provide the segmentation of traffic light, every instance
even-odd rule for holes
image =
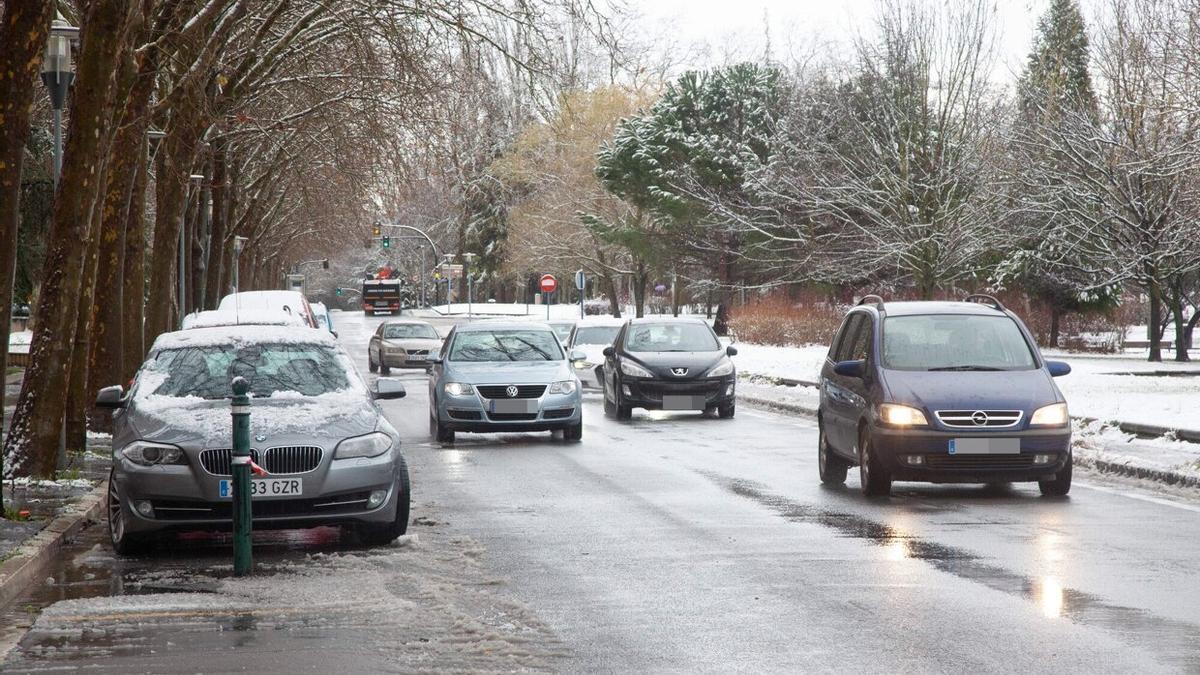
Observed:
[[[382,240],[382,247],[386,249],[391,247],[390,246],[390,237],[388,236],[383,236],[381,242]]]
[[[343,290],[341,287],[337,287],[336,289],[335,287],[335,295],[338,296],[342,296],[343,294]]]
[[[382,229],[380,223],[375,223],[372,230],[373,235],[372,236],[377,238],[381,236]]]

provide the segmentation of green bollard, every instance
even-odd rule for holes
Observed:
[[[230,384],[233,392],[232,405],[233,442],[232,453],[232,476],[231,480],[234,552],[234,576],[243,576],[252,572],[252,517],[250,475],[251,471],[250,438],[249,428],[250,414],[249,384],[243,377],[235,377]]]

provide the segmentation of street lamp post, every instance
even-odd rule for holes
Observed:
[[[60,17],[52,22],[41,72],[41,78],[48,91],[53,110],[53,179],[56,190],[61,175],[62,163],[62,111],[65,105],[67,95],[74,78],[74,68],[71,52],[71,42],[78,38],[79,29],[70,25]]]
[[[248,237],[238,236],[234,236],[233,249],[234,254],[233,265],[233,293],[239,292],[239,276],[240,264],[239,266],[240,255],[248,240]]]
[[[478,255],[470,252],[466,252],[462,254],[464,261],[463,272],[466,276],[468,288],[468,318],[472,317],[473,287],[473,278],[470,271],[470,266],[473,260]]]
[[[444,267],[446,271],[446,281],[447,287],[446,306],[447,304],[446,312],[448,316],[451,311],[451,300],[452,276],[450,273],[450,267],[455,256],[451,253],[447,253],[442,256],[444,259]]]

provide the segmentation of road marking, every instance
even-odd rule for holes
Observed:
[[[1074,483],[1075,486],[1121,496],[1129,498],[1159,505],[1172,507],[1184,510],[1200,513],[1200,506],[1185,504],[1162,498],[1141,494],[1132,493],[1112,488],[1105,487],[1076,480]]]

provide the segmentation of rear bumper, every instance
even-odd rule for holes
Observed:
[[[1070,455],[1071,429],[1031,430],[1007,432],[970,433],[929,430],[906,430],[877,428],[872,430],[872,445],[877,456],[895,479],[943,483],[1022,482],[1049,479],[1063,469]],[[951,439],[964,437],[981,438],[1020,438],[1020,452],[1016,454],[967,455],[949,455],[949,443]]]

